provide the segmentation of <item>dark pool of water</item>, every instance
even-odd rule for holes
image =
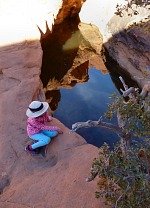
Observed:
[[[79,44],[83,41],[79,32],[77,33],[75,32],[78,31],[79,18],[75,18],[75,20],[67,20],[59,25],[55,25],[52,34],[47,27],[47,38],[43,39],[41,43],[43,51],[43,59],[41,73],[41,78],[43,85],[46,90],[46,98],[51,108],[54,113],[54,117],[58,118],[61,122],[71,129],[72,125],[77,122],[83,122],[89,120],[97,120],[106,112],[107,108],[107,104],[111,102],[111,99],[107,98],[114,92],[119,94],[119,90],[121,86],[118,76],[122,75],[128,86],[132,86],[133,83],[127,74],[125,74],[121,71],[115,62],[106,55],[106,66],[110,73],[111,74],[104,74],[99,70],[95,68],[91,69],[88,69],[88,60],[73,69],[72,70],[72,66],[77,55],[79,48]],[[105,142],[112,146],[112,144],[118,141],[118,137],[113,133],[105,129],[99,128],[91,128],[87,129],[82,129],[76,132],[84,137],[87,142],[94,145],[98,147],[102,145]],[[76,48],[66,51],[62,50],[64,44],[71,38],[73,34],[77,34],[75,42],[76,42]],[[116,123],[116,119],[111,122]]]
[[[69,128],[71,129],[72,125],[73,124],[79,121],[97,120],[106,112],[108,103],[110,103],[112,99],[108,98],[115,91],[118,95],[118,92],[111,79],[109,74],[104,75],[100,70],[94,68],[88,70],[89,78],[88,82],[82,83],[77,85],[71,89],[61,89],[60,91],[61,95],[61,99],[55,112],[53,116],[57,118]],[[77,132],[85,138],[87,142],[94,145],[100,147],[105,141],[111,145],[118,140],[118,137],[113,133],[105,129],[99,128],[92,128],[88,129],[82,129]],[[113,122],[117,122],[114,119]]]

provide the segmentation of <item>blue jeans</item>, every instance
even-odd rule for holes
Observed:
[[[31,136],[29,136],[32,140],[36,140],[39,141],[31,145],[33,149],[35,149],[42,146],[47,145],[49,143],[50,143],[52,137],[53,137],[57,136],[58,132],[56,131],[52,131],[45,130],[41,131],[38,133]]]

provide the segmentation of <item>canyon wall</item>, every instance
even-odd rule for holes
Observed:
[[[140,80],[139,85],[142,86],[149,78],[149,30],[149,24],[146,20],[142,25],[144,26],[144,34],[142,29],[128,27],[128,22],[133,23],[134,19],[128,21],[128,17],[124,24],[120,17],[113,17],[117,0],[111,1],[94,1],[71,0],[69,1],[55,0],[50,1],[36,0],[31,1],[21,0],[8,1],[0,0],[0,27],[1,31],[0,46],[0,90],[1,94],[0,101],[0,111],[1,115],[0,122],[0,131],[1,135],[0,144],[0,207],[14,208],[25,208],[30,207],[43,208],[51,208],[55,207],[70,208],[83,207],[88,208],[105,207],[104,202],[95,199],[94,192],[96,188],[96,181],[87,184],[85,181],[93,159],[98,154],[98,148],[92,146],[86,143],[84,139],[77,134],[69,134],[69,129],[56,119],[53,119],[53,124],[57,125],[63,129],[64,133],[53,140],[49,146],[46,158],[33,158],[24,151],[24,147],[30,142],[26,132],[26,118],[25,113],[29,103],[33,100],[45,100],[45,96],[43,90],[43,86],[40,79],[43,52],[40,43],[41,38],[45,38],[52,32],[53,24],[61,23],[66,17],[71,18],[80,12],[80,18],[82,22],[96,24],[103,35],[103,39],[106,47],[113,58],[117,60],[119,64],[127,70],[132,69],[130,73],[134,72],[133,79]],[[146,17],[148,11],[144,9],[140,14],[135,17],[137,22]],[[121,33],[125,26],[129,29]],[[145,81],[143,81],[143,72],[145,75]],[[92,4],[86,8],[88,2]],[[81,15],[84,9],[86,14]],[[130,47],[127,46],[130,42]],[[92,19],[96,17],[96,20]]]

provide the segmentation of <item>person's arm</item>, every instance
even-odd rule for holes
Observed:
[[[48,115],[48,112],[45,113],[45,118],[46,122],[48,122],[52,121],[52,117]]]
[[[37,128],[40,130],[44,130],[55,131],[59,131],[59,127],[55,126],[47,126],[39,121],[37,120],[39,119],[32,119],[31,121],[30,119],[30,123],[33,127],[34,125],[36,129]]]

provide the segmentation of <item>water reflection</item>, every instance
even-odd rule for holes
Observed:
[[[53,32],[48,35],[45,39],[41,40],[41,43],[43,51],[43,59],[41,73],[41,79],[43,83],[44,87],[46,87],[49,81],[52,80],[58,80],[60,81],[72,66],[73,62],[78,50],[78,45],[77,43],[76,48],[65,50],[63,50],[63,46],[66,42],[72,35],[72,33],[78,30],[78,26],[77,28],[79,22],[78,18],[76,18],[70,23],[63,22],[61,25],[55,25],[53,28]]]
[[[79,30],[79,19],[76,18],[72,20],[67,20],[61,24],[54,27],[52,32],[47,37],[41,41],[43,52],[43,60],[41,73],[41,77],[44,87],[46,98],[56,118],[57,118],[69,128],[71,128],[72,124],[79,121],[98,120],[101,115],[103,115],[107,108],[107,105],[111,100],[107,97],[114,92],[118,93],[118,92],[113,83],[104,63],[103,63],[102,59],[95,49],[92,48],[89,42],[83,36]],[[118,140],[118,137],[114,134],[103,129],[95,129],[84,129],[77,132],[87,140],[87,142],[95,145],[99,147],[105,142],[107,142],[111,145]],[[87,31],[86,24],[83,32]],[[90,36],[94,39],[90,31],[89,37]],[[114,119],[113,123],[117,122]],[[100,40],[96,40],[97,43]]]
[[[78,67],[70,72],[68,75],[64,76],[64,78],[59,80],[54,78],[55,79],[49,80],[49,81],[45,89],[44,89],[45,91],[46,99],[50,106],[53,112],[57,109],[58,104],[61,99],[60,87],[61,89],[62,87],[67,89],[71,89],[73,87],[78,83],[80,83],[87,82],[89,78],[88,71],[88,62],[83,63],[85,64],[80,65],[80,67]]]
[[[56,117],[67,126],[71,128],[72,124],[79,121],[86,121],[90,119],[93,120],[98,120],[100,116],[104,114],[107,109],[107,105],[111,100],[107,97],[114,92],[118,93],[111,79],[109,74],[104,75],[101,71],[96,69],[97,68],[93,68],[88,70],[89,78],[88,82],[82,84],[78,84],[71,89],[65,89],[63,88],[60,90],[61,94],[61,99],[59,103],[58,107],[54,114],[55,118]],[[118,141],[118,137],[113,133],[105,130],[106,129],[101,129],[97,128],[93,129],[82,129],[77,132],[85,138],[87,142],[99,147],[106,141],[111,145],[115,142]],[[114,118],[113,122],[116,123],[116,121]]]
[[[72,19],[66,20],[62,23],[53,27],[52,33],[51,34],[47,28],[47,30],[49,33],[46,38],[42,39],[41,43],[43,51],[43,59],[41,73],[41,80],[42,80],[47,101],[48,101],[52,110],[55,111],[61,98],[60,88],[67,88],[71,89],[73,87],[78,83],[82,83],[87,82],[89,78],[88,71],[89,67],[91,67],[96,64],[106,74],[108,72],[101,58],[94,48],[91,47],[90,42],[86,40],[81,32],[81,27],[84,34],[88,35],[88,32],[87,32],[89,25],[80,23],[78,17]],[[90,36],[93,37],[91,32]],[[97,41],[97,36],[95,39]],[[93,42],[94,38],[92,38]]]

